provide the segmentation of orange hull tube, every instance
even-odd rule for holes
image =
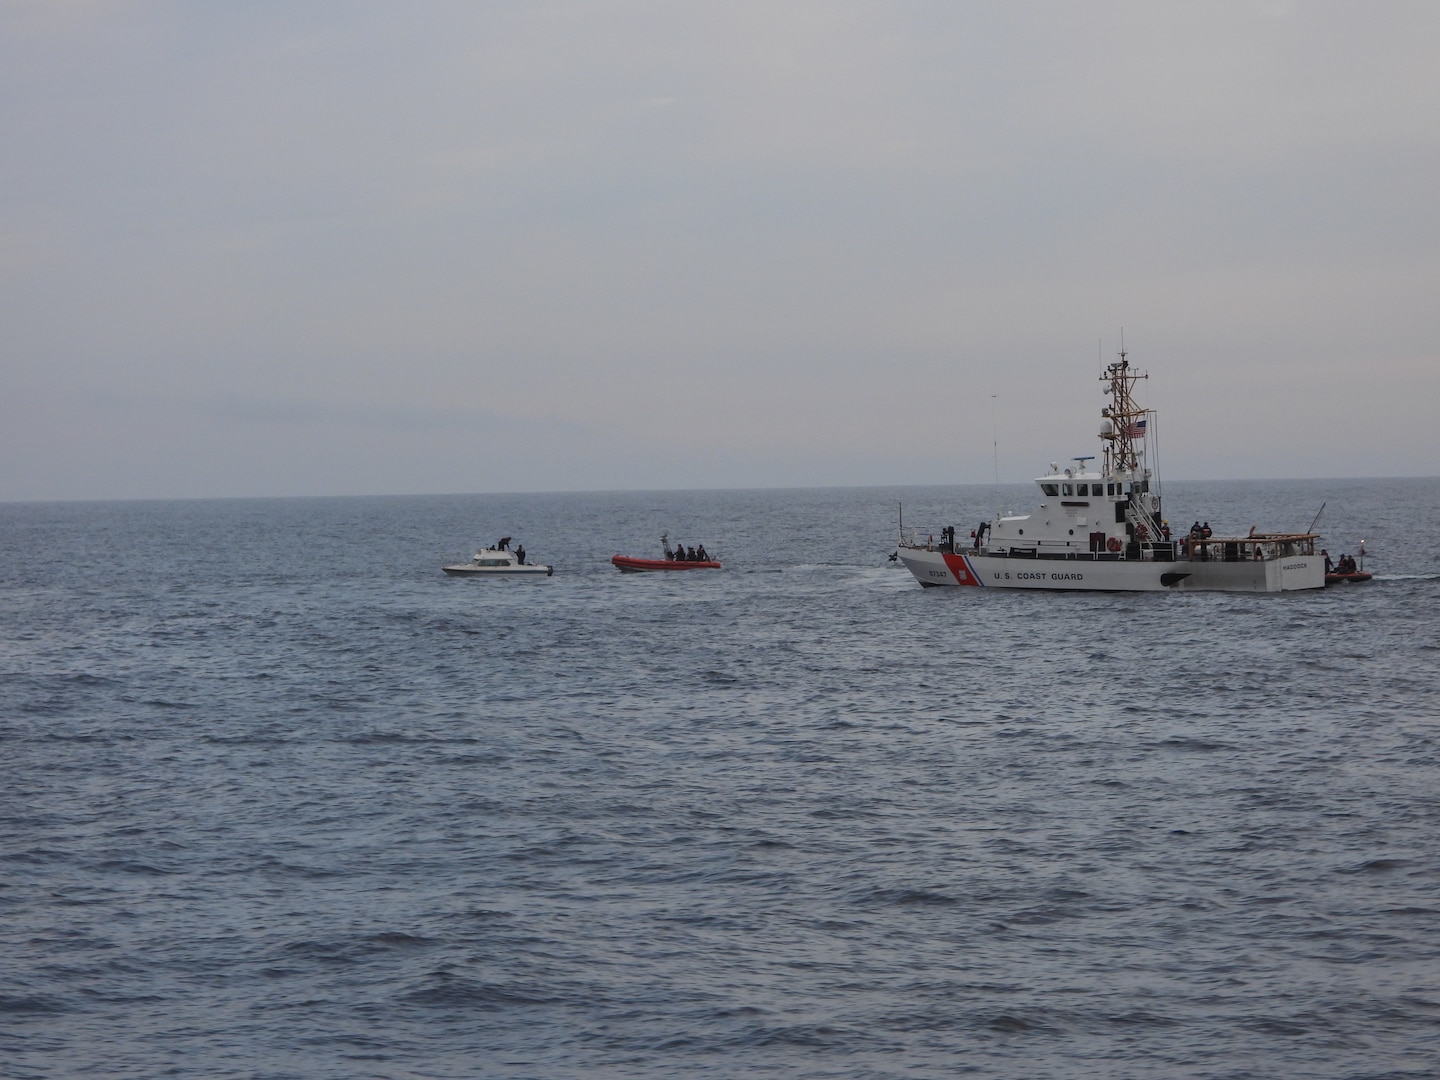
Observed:
[[[634,572],[675,571],[699,569],[720,569],[722,564],[713,560],[691,562],[636,558],[617,554],[612,557],[612,563],[623,572]]]

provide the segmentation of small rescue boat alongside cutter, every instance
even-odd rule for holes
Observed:
[[[617,554],[612,557],[611,563],[623,572],[630,573],[675,571],[705,569],[722,569],[722,564],[718,561],[705,557],[693,559],[688,558],[685,549],[679,545],[673,552],[668,542],[668,534],[662,534],[661,542],[665,552],[665,559],[648,559]],[[704,553],[703,544],[699,552]]]
[[[1356,584],[1370,581],[1373,576],[1370,572],[1357,571],[1350,573],[1326,573],[1325,578],[1325,585]]]
[[[1326,583],[1324,559],[1315,549],[1316,532],[1250,532],[1243,536],[1195,536],[1173,541],[1163,519],[1159,479],[1145,461],[1145,436],[1153,431],[1154,411],[1139,406],[1133,395],[1134,384],[1149,375],[1132,370],[1123,350],[1102,376],[1110,401],[1102,411],[1100,433],[1103,455],[1099,470],[1089,467],[1092,457],[1075,458],[1076,466],[1063,469],[1052,463],[1050,474],[1037,478],[1043,499],[1036,512],[1002,515],[980,525],[970,546],[956,541],[954,527],[944,528],[939,545],[902,530],[896,555],[923,586],[965,586],[1052,590],[1175,591],[1204,590],[1270,592],[1320,588]]]
[[[1365,548],[1362,540],[1359,551],[1360,558],[1358,564],[1355,559],[1347,555],[1342,555],[1338,563],[1332,565],[1327,553],[1323,549],[1321,553],[1325,558],[1325,586],[1370,582],[1373,575],[1364,570]]]

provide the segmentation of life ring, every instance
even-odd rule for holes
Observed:
[[[1140,524],[1135,527],[1135,535],[1136,539],[1143,542],[1148,539],[1148,529],[1144,524]]]
[[[1120,551],[1122,546],[1121,541],[1117,538],[1112,536],[1107,541],[1107,549],[1112,553],[1116,553]]]

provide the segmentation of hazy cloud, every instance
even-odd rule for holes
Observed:
[[[1133,359],[1149,369],[1172,477],[1430,474],[1440,391],[1434,282],[1440,279],[1440,224],[1430,207],[1440,163],[1440,8],[1420,3],[821,3],[697,5],[622,3],[0,4],[0,294],[7,339],[0,369],[0,499],[988,480],[993,429],[1000,428],[1003,473],[1019,479],[1053,458],[1092,451],[1098,367],[1125,329]]]

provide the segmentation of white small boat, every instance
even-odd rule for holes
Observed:
[[[505,577],[528,576],[553,576],[553,566],[523,562],[523,547],[515,551],[498,548],[482,548],[475,553],[470,563],[442,566],[443,573],[452,576],[501,576]]]

